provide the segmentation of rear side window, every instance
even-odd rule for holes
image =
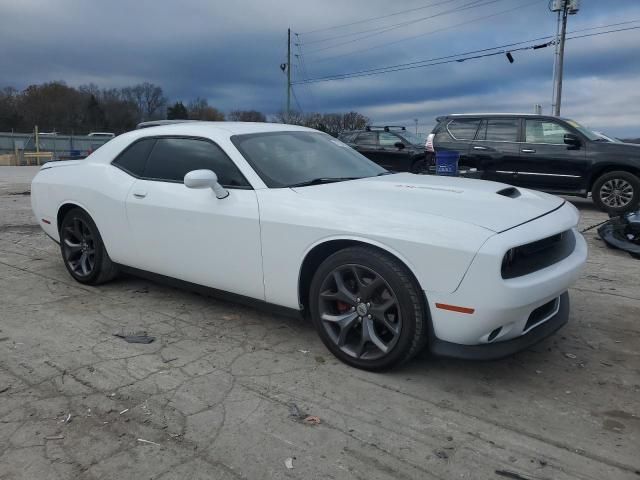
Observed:
[[[475,136],[477,130],[480,123],[480,119],[455,119],[450,122],[447,126],[448,129],[453,138],[459,140],[473,140]]]
[[[346,133],[341,133],[338,138],[340,140],[346,143],[350,143],[353,142],[354,138],[356,137],[357,133],[351,132],[344,132]]]
[[[517,142],[518,138],[518,133],[519,119],[515,118],[506,118],[502,119],[490,119],[486,120],[478,133],[477,139],[481,140],[511,142]]]
[[[374,132],[363,132],[358,135],[355,143],[359,145],[366,146],[375,146],[377,143],[377,134]]]
[[[230,158],[224,152],[221,148],[211,142],[199,139],[183,138],[158,138],[146,166],[144,176],[149,179],[183,183],[185,174],[193,170],[204,169],[211,170],[216,173],[221,184],[227,187],[249,187],[249,184]]]
[[[125,149],[112,163],[131,175],[138,177],[142,177],[144,173],[145,165],[148,157],[156,141],[154,138],[147,138],[135,142]]]

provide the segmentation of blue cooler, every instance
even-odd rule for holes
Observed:
[[[455,151],[436,151],[436,175],[445,176],[458,176],[458,162],[460,157],[460,153]]]

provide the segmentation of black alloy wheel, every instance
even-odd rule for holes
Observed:
[[[397,343],[402,326],[402,317],[397,298],[393,290],[381,276],[369,268],[356,264],[347,264],[335,268],[325,279],[321,287],[320,298],[320,318],[328,335],[345,354],[358,359],[377,359],[387,354]]]
[[[72,277],[80,283],[95,285],[105,282],[114,278],[118,272],[117,266],[111,260],[106,250],[97,227],[89,215],[83,210],[79,208],[72,208],[64,217],[60,226],[60,248],[65,266]]]
[[[426,304],[421,290],[410,271],[396,258],[378,248],[365,246],[355,246],[338,251],[327,258],[318,268],[311,283],[309,303],[312,320],[323,342],[336,357],[349,365],[368,370],[383,370],[399,364],[412,358],[426,343],[427,321]]]

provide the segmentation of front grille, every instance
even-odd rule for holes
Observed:
[[[552,315],[558,309],[560,298],[558,297],[537,308],[531,313],[523,330],[526,331],[534,325],[546,319]]]
[[[502,278],[507,279],[513,278],[529,274],[552,265],[562,260],[567,257],[574,251],[576,242],[575,235],[571,229],[566,231],[534,242],[510,249],[504,256],[501,270]]]

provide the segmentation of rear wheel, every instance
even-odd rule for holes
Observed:
[[[62,257],[66,268],[72,277],[79,282],[85,284],[96,285],[113,279],[118,273],[117,268],[109,257],[97,228],[90,216],[83,210],[79,208],[74,208],[65,215],[60,228],[60,245]]]
[[[370,370],[381,370],[397,365],[410,359],[425,345],[427,326],[425,307],[420,289],[406,267],[391,255],[371,247],[351,247],[334,253],[322,263],[313,278],[310,291],[310,308],[312,320],[323,342],[336,357],[354,367]]]
[[[615,171],[604,174],[595,181],[592,190],[592,198],[595,204],[601,209],[614,214],[618,214],[637,209],[640,203],[640,179],[632,173],[624,171]]]

